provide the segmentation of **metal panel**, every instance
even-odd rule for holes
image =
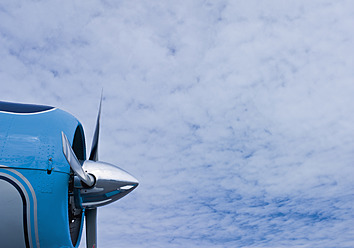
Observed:
[[[59,109],[54,110],[41,113],[31,114],[19,114],[0,112],[0,164],[15,168],[26,168],[48,170],[60,172],[70,173],[70,168],[62,152],[61,133],[63,130],[71,143],[73,143],[75,132],[80,124],[77,119],[68,113]]]
[[[0,204],[1,208],[0,217],[1,221],[0,228],[0,238],[2,247],[29,247],[27,224],[25,229],[25,222],[27,218],[26,200],[20,188],[6,177],[0,175]]]

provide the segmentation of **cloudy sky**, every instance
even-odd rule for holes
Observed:
[[[319,247],[354,247],[354,115],[354,2],[349,0],[327,1],[238,0],[136,1],[103,0],[71,1],[52,0],[44,1],[25,1],[5,0],[0,2],[0,100],[43,104],[56,106],[75,115],[83,124],[90,145],[102,86],[104,90],[100,152],[100,160],[117,164],[139,179],[140,185],[134,192],[116,203],[99,209],[98,243],[100,247]],[[80,247],[85,247],[84,236]]]

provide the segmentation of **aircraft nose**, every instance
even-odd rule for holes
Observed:
[[[81,190],[82,201],[83,201],[82,205],[88,207],[96,207],[108,204],[119,199],[123,197],[135,189],[139,184],[138,180],[133,176],[129,173],[122,169],[114,165],[107,163],[99,161],[85,161],[83,165],[84,170],[88,173],[94,176],[95,180],[94,186],[90,188],[85,188]]]

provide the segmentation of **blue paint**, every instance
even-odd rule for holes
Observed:
[[[62,152],[61,131],[64,131],[70,141],[73,142],[75,131],[81,124],[71,115],[59,109],[55,109],[51,111],[37,114],[21,115],[0,112],[0,138],[2,142],[0,145],[0,163],[9,167],[18,168],[38,169],[47,170],[50,158],[54,172],[59,172],[70,173],[70,168]]]
[[[80,151],[82,159],[86,159],[83,129],[79,121],[67,112],[52,107],[6,103],[0,102],[0,172],[8,174],[20,182],[29,197],[30,211],[30,221],[29,230],[31,234],[30,239],[32,242],[31,247],[37,247],[36,240],[35,230],[38,229],[37,235],[40,246],[45,248],[64,247],[68,247],[73,248],[70,235],[68,209],[68,187],[70,172],[70,168],[62,152],[61,133],[63,131],[73,145],[74,139],[80,139],[84,143],[77,146]],[[79,247],[83,223],[83,217],[82,219],[78,242],[75,247]],[[37,206],[37,210],[35,213],[35,206]],[[2,218],[7,218],[3,214]]]
[[[120,190],[114,190],[116,191],[112,191],[106,194],[104,194],[108,197],[110,197],[119,193],[120,193]]]

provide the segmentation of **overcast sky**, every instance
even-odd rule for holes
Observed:
[[[224,0],[148,1],[91,0],[79,1],[21,1],[9,0],[0,2],[0,70],[1,100],[53,105],[71,113],[81,121],[86,132],[87,144],[91,144],[101,89],[104,89],[100,146],[100,159],[118,165],[131,173],[141,182],[133,193],[113,204],[99,209],[98,247],[298,247],[341,248],[354,246],[354,26],[354,1],[343,1]],[[85,247],[84,237],[80,247]]]

